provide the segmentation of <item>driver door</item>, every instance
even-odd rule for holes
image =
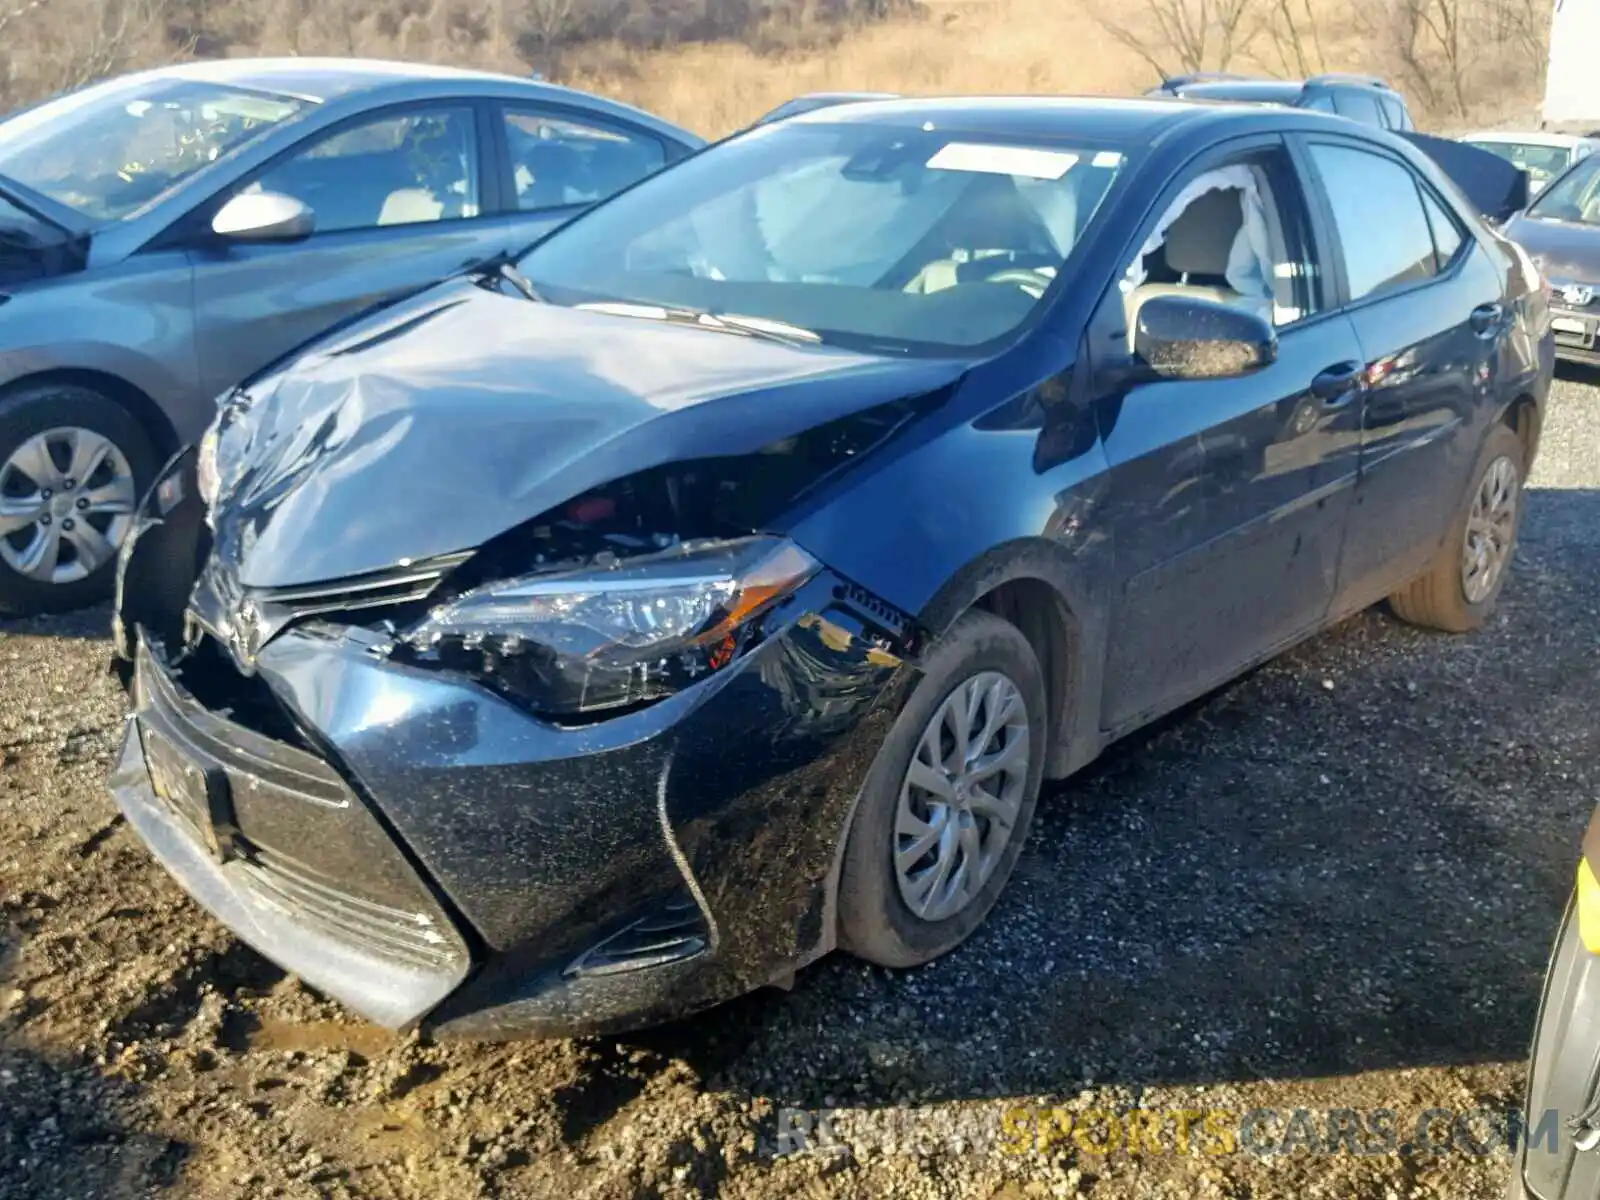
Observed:
[[[1320,265],[1324,256],[1296,164],[1279,138],[1250,142],[1216,156],[1173,185],[1129,260],[1128,273],[1108,293],[1092,325],[1098,413],[1109,466],[1116,586],[1103,713],[1111,730],[1134,725],[1191,699],[1321,623],[1331,603],[1359,459],[1361,348],[1349,319],[1326,308]],[[1225,379],[1151,379],[1133,360],[1131,333],[1140,305],[1153,295],[1188,297],[1247,309],[1272,320],[1279,340],[1276,361],[1249,376]]]

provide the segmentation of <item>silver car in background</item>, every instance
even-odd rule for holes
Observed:
[[[167,456],[203,431],[225,389],[354,314],[518,250],[593,203],[705,145],[700,137],[632,107],[542,82],[486,73],[372,61],[292,58],[195,63],[126,76],[52,99],[0,121],[0,613],[21,614],[76,608],[110,594],[117,546],[131,522],[137,499]]]
[[[1600,141],[1590,136],[1541,131],[1502,131],[1477,132],[1459,135],[1458,140],[1503,158],[1528,174],[1530,196],[1536,195],[1577,161],[1587,157],[1600,147]]]

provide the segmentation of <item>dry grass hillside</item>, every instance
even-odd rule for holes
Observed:
[[[1549,0],[250,0],[0,0],[0,108],[14,105],[129,67],[187,57],[256,54],[355,54],[439,61],[521,71],[535,67],[560,80],[627,99],[709,134],[724,133],[795,93],[820,89],[878,89],[917,93],[1003,92],[1112,93],[1141,90],[1166,70],[1223,68],[1295,75],[1323,69],[1381,72],[1405,91],[1419,114],[1436,125],[1491,118],[1529,106],[1539,92]]]

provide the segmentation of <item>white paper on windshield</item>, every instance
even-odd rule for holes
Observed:
[[[1079,154],[1047,149],[976,143],[951,142],[945,145],[927,161],[926,166],[933,169],[1030,177],[1043,180],[1060,180],[1079,160]]]

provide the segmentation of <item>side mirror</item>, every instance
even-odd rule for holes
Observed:
[[[235,195],[222,206],[212,219],[211,228],[213,233],[224,239],[241,242],[287,242],[301,240],[311,235],[315,228],[315,216],[312,210],[300,200],[280,193],[254,192]]]
[[[1159,378],[1194,380],[1237,378],[1260,370],[1276,361],[1278,345],[1275,331],[1268,321],[1253,313],[1220,303],[1176,295],[1156,295],[1138,307],[1134,344],[1135,356]]]

